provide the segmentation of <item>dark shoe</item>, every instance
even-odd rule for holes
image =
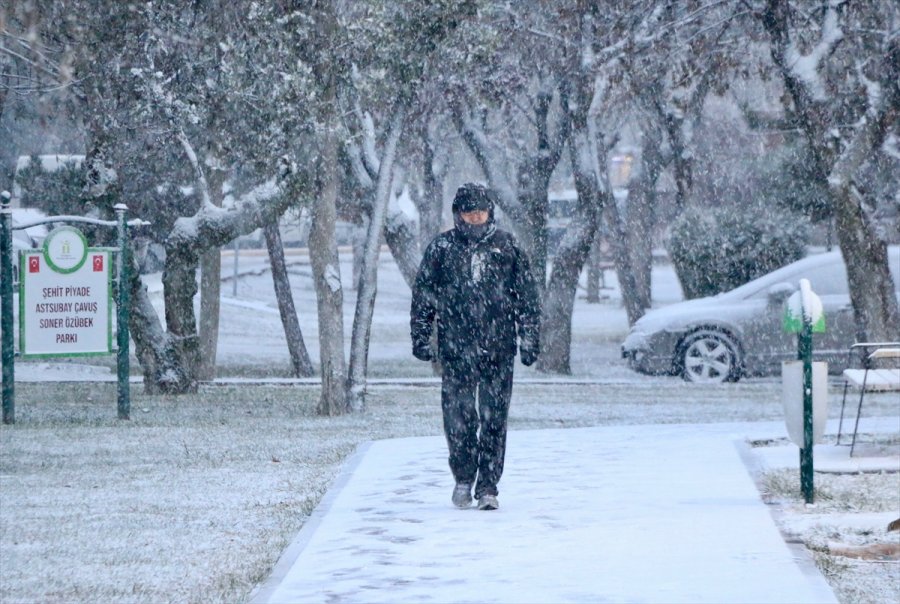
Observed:
[[[496,496],[494,495],[484,494],[478,501],[478,510],[496,510],[500,507]]]
[[[470,506],[472,502],[471,489],[471,484],[463,483],[457,483],[452,494],[452,503],[459,508],[466,508]]]

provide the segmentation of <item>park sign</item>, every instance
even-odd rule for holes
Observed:
[[[20,307],[20,353],[23,357],[36,356],[40,357],[105,354],[112,353],[112,319],[111,254],[109,249],[89,248],[82,231],[70,226],[62,226],[50,232],[44,242],[43,249],[22,251],[20,259],[19,301]]]

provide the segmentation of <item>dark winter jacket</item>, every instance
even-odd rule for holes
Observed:
[[[423,360],[432,360],[430,341],[435,317],[437,321],[438,358],[445,363],[487,356],[499,357],[515,355],[518,335],[521,351],[536,354],[539,346],[540,308],[536,285],[526,256],[512,235],[492,226],[486,236],[476,240],[466,237],[456,228],[441,234],[427,247],[414,285],[411,312],[411,332],[414,356]]]

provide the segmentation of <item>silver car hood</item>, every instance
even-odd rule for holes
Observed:
[[[659,309],[650,310],[633,325],[632,330],[640,332],[656,331],[667,327],[686,326],[697,317],[697,312],[720,304],[724,294],[714,296],[694,299],[676,303]]]

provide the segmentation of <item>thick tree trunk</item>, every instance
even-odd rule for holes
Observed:
[[[541,351],[537,365],[538,371],[571,374],[570,360],[572,315],[579,277],[588,255],[597,230],[602,203],[602,198],[592,166],[595,162],[590,146],[593,142],[585,124],[580,128],[575,122],[570,140],[570,151],[578,199],[577,210],[559,245],[548,284],[544,296],[542,308]]]
[[[397,145],[403,130],[406,109],[401,105],[395,109],[384,150],[380,163],[372,212],[365,243],[352,332],[348,381],[349,406],[352,411],[361,411],[365,409],[365,391],[367,367],[367,361],[372,319],[377,289],[377,270],[378,256],[383,228],[391,191],[391,181]]]
[[[329,128],[324,137],[319,163],[320,192],[312,213],[312,222],[309,240],[311,264],[317,297],[322,388],[318,409],[318,414],[331,416],[345,414],[348,410],[347,385],[343,338],[343,293],[339,260],[335,238],[338,144],[333,128]]]
[[[547,283],[548,239],[547,235],[548,213],[549,208],[548,193],[549,183],[553,168],[534,161],[526,161],[521,168],[519,182],[519,201],[526,210],[527,222],[519,230],[529,232],[531,268],[540,292],[542,293]]]
[[[200,362],[197,374],[200,380],[214,380],[216,373],[216,359],[219,328],[221,288],[221,251],[219,247],[203,251],[200,256],[200,314],[199,318]],[[215,207],[222,207],[222,189],[226,173],[222,170],[213,170],[209,178],[210,200]]]
[[[856,175],[865,161],[883,145],[888,130],[900,120],[900,40],[895,36],[883,60],[883,70],[887,75],[880,105],[872,107],[861,120],[841,155],[835,159],[828,181],[834,210],[837,235],[847,268],[847,273],[859,341],[900,341],[900,312],[889,267],[886,242],[878,237],[869,211],[864,206],[864,201],[857,191]]]
[[[631,264],[634,271],[637,303],[633,305],[641,310],[635,321],[643,315],[645,310],[650,308],[652,303],[652,264],[653,236],[656,225],[657,196],[656,191],[657,183],[663,167],[664,159],[660,150],[662,145],[660,133],[657,128],[645,128],[645,138],[642,145],[640,168],[630,187],[628,210],[628,216],[626,223],[630,241]]]
[[[879,143],[874,139],[883,138],[884,130],[876,131],[885,125],[874,119],[870,128],[861,127],[829,177],[837,236],[847,269],[847,275],[856,324],[858,341],[900,341],[900,312],[889,267],[886,242],[878,237],[863,203],[853,184],[853,175],[862,163],[860,155],[875,148]],[[895,104],[892,111],[895,116],[900,112]],[[900,102],[900,94],[894,97]]]
[[[199,365],[199,340],[196,324],[193,301],[198,289],[196,274],[199,260],[198,249],[201,243],[194,239],[185,239],[172,246],[167,240],[166,249],[166,261],[163,276],[165,311],[167,329],[175,355],[178,360],[177,364],[170,368],[164,382],[159,384],[161,390],[172,394],[197,392],[197,379],[196,372]]]
[[[130,291],[129,296],[130,306],[129,319],[130,335],[135,347],[135,353],[143,373],[144,393],[149,394],[159,394],[169,391],[164,385],[169,375],[174,375],[172,369],[178,365],[170,345],[171,339],[165,330],[147,292],[146,286],[140,278],[139,268],[132,253],[130,257],[132,261],[129,273],[130,277]]]
[[[295,377],[309,377],[314,375],[314,370],[305,344],[295,308],[284,255],[283,246],[277,221],[266,225],[264,231],[270,263],[274,288],[291,361],[292,373]]]
[[[221,251],[219,247],[201,252],[199,261],[200,287],[199,334],[199,364],[197,372],[198,379],[204,381],[214,380],[216,373],[216,361],[220,308],[221,284]]]
[[[670,110],[662,113],[662,118],[664,122],[670,143],[672,147],[672,164],[676,187],[675,205],[678,212],[683,211],[690,199],[693,183],[693,158],[689,150],[689,142],[685,140],[684,131],[684,117],[680,114]]]
[[[644,307],[639,297],[636,276],[629,247],[631,243],[625,222],[619,207],[620,200],[614,196],[606,206],[607,221],[613,234],[611,245],[615,267],[629,324],[632,325],[643,313]]]

